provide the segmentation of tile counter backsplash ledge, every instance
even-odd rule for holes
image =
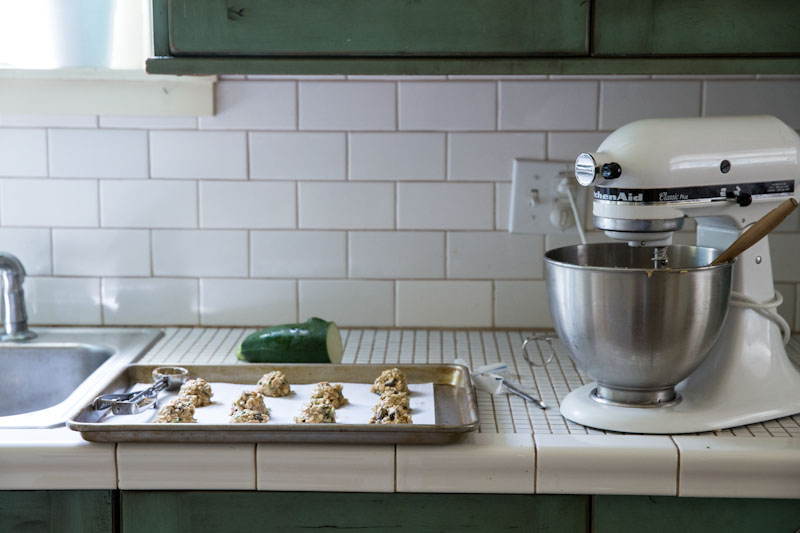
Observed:
[[[611,130],[638,118],[769,113],[800,129],[800,77],[647,77],[285,77],[224,77],[217,86],[217,114],[212,117],[0,116],[0,249],[19,255],[30,275],[25,286],[32,324],[261,326],[320,315],[346,326],[399,327],[550,327],[542,256],[547,248],[578,243],[574,235],[512,235],[506,232],[513,158],[569,162],[580,152],[595,149]],[[800,330],[800,215],[794,213],[771,237],[776,287],[785,298],[780,312]],[[675,241],[693,243],[692,226]],[[588,238],[595,243],[604,236],[591,230]],[[588,208],[583,221],[592,229]]]

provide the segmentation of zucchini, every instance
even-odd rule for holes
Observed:
[[[343,351],[340,333],[335,323],[312,317],[303,323],[279,325],[260,330],[246,337],[240,346],[236,356],[239,360],[256,363],[341,363]]]

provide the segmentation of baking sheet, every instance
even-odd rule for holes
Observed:
[[[156,424],[117,415],[125,420],[106,424],[107,410],[97,412],[90,403],[66,423],[69,428],[80,432],[85,440],[97,442],[164,442],[168,443],[211,442],[286,442],[368,444],[383,443],[406,444],[440,444],[457,442],[479,427],[477,402],[468,369],[462,365],[450,364],[403,365],[349,364],[236,364],[232,365],[183,365],[193,377],[202,377],[211,383],[235,384],[252,391],[262,375],[274,370],[282,371],[293,388],[299,392],[320,382],[360,384],[361,390],[367,390],[382,371],[393,368],[403,371],[412,390],[422,384],[431,384],[433,401],[419,406],[420,412],[412,412],[413,424],[376,424],[344,422],[337,408],[337,423],[311,424],[297,424],[285,419],[280,423],[274,419],[267,423],[228,423],[227,414],[235,392],[228,398],[214,397],[225,415],[225,423],[182,423]],[[150,383],[152,370],[160,365],[134,364],[124,369],[105,386],[100,394],[121,393],[130,390],[137,384]],[[346,397],[370,407],[377,403],[378,395],[367,393],[368,401],[345,391]],[[298,394],[291,399],[302,403],[307,398],[306,394]],[[196,410],[200,417],[207,406]],[[148,418],[155,416],[155,410],[149,410]]]
[[[209,382],[213,393],[211,405],[195,409],[195,417],[199,425],[229,424],[231,405],[243,391],[255,391],[255,386],[251,385],[217,382]],[[336,424],[367,424],[372,414],[372,407],[378,403],[379,396],[370,391],[371,385],[362,383],[343,383],[343,393],[350,403],[335,410]],[[299,414],[304,403],[308,401],[316,384],[293,384],[289,396],[277,398],[265,397],[265,403],[270,411],[270,418],[267,424],[295,424],[293,418]],[[435,424],[434,392],[433,383],[409,384],[412,424]],[[99,422],[106,424],[139,424],[154,423],[157,417],[157,409],[149,408],[135,415],[113,415],[109,409]],[[162,391],[157,398],[160,406],[178,395],[177,391],[173,392]],[[152,385],[139,383],[132,387],[131,391],[142,390]]]

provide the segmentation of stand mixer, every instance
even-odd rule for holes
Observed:
[[[641,120],[624,126],[609,135],[596,152],[580,154],[575,165],[577,181],[584,186],[594,185],[593,202],[594,225],[609,236],[652,255],[654,267],[668,264],[672,233],[682,228],[686,216],[697,220],[697,246],[724,250],[756,221],[795,193],[797,180],[800,175],[800,139],[795,131],[773,116],[733,117]],[[781,299],[774,291],[768,239],[764,238],[739,256],[730,275],[731,298],[718,336],[702,362],[676,386],[674,401],[627,401],[624,395],[607,402],[597,396],[598,383],[590,383],[569,393],[561,404],[561,415],[583,425],[614,431],[661,434],[711,431],[784,417],[800,412],[800,372],[789,359],[774,311]],[[560,337],[569,334],[563,313],[554,320]],[[667,316],[679,326],[686,317]],[[551,311],[556,305],[551,294]],[[570,350],[574,360],[580,358]]]

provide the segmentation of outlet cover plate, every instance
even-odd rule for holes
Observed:
[[[564,171],[573,172],[572,164],[555,162],[547,162],[525,159],[515,159],[513,165],[512,183],[509,216],[509,232],[514,233],[556,234],[578,234],[566,196],[558,193],[557,188],[560,178],[559,174]],[[551,222],[551,211],[565,206],[568,210],[568,215],[572,223],[567,229],[562,229]],[[579,213],[585,225],[586,201],[586,192],[576,182],[573,190]],[[538,197],[534,205],[530,204],[535,190]]]

